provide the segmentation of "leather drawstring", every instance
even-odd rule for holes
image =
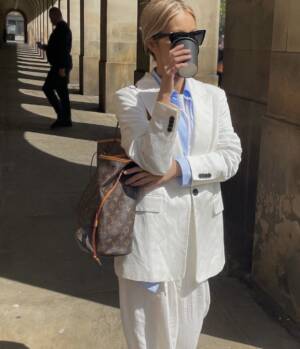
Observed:
[[[93,253],[93,257],[101,266],[102,264],[99,257],[98,258],[97,253],[96,238],[97,228],[99,225],[99,217],[105,203],[116,188],[119,182],[122,175],[123,175],[123,171],[121,171],[116,181],[112,187],[104,196],[98,207],[95,217],[93,226],[92,239]]]
[[[97,154],[97,152],[95,152],[92,157],[91,160],[90,166],[90,170],[89,173],[91,179],[92,176],[92,172],[93,164],[95,157]]]

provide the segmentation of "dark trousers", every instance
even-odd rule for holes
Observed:
[[[58,73],[58,69],[52,66],[48,73],[47,77],[43,86],[43,90],[49,102],[53,107],[57,115],[57,119],[60,121],[65,122],[71,121],[71,111],[70,104],[68,87],[69,79],[69,71],[66,71],[66,77],[61,77]]]

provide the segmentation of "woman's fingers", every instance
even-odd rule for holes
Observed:
[[[165,74],[170,77],[175,77],[176,74],[179,68],[187,66],[186,62],[190,60],[192,56],[191,54],[191,50],[186,48],[183,44],[181,44],[172,48],[169,52],[169,56],[165,63],[166,63],[164,67]]]
[[[135,173],[141,172],[145,171],[143,169],[137,166],[135,167],[133,167],[128,169],[124,171],[124,174],[127,175]]]
[[[143,178],[137,181],[130,186],[137,187],[154,184],[154,183],[158,182],[158,178],[156,176],[150,175],[148,176]]]
[[[153,176],[148,173],[143,171],[144,172],[138,173],[136,174],[131,177],[127,180],[125,182],[126,185],[133,185],[133,184],[141,179],[145,178],[143,177],[151,176]]]
[[[174,48],[170,50],[169,65],[165,66],[165,70],[168,75],[174,75],[179,68],[186,66],[186,62],[191,59],[192,55],[191,54],[191,50],[187,49],[184,48],[184,45],[179,45]]]
[[[183,49],[184,49],[184,44],[179,44],[181,45],[177,45],[171,49],[170,48],[170,53],[174,53],[179,51]]]
[[[175,52],[171,52],[170,50],[170,56],[173,57],[177,57],[181,55],[186,55],[191,54],[191,50],[189,49],[181,49],[183,50],[179,50]]]
[[[189,54],[185,55],[182,55],[174,58],[174,62],[177,63],[181,63],[185,61],[188,61],[192,56]]]
[[[126,185],[135,186],[143,186],[143,185],[156,182],[160,180],[160,177],[158,176],[153,175],[147,172],[142,172],[134,175],[126,181],[125,182]]]

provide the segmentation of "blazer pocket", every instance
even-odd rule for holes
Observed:
[[[163,199],[162,197],[147,195],[146,195],[138,202],[136,208],[136,212],[146,212],[157,213],[161,212],[162,205]]]
[[[213,211],[214,215],[217,215],[223,211],[224,209],[223,201],[221,193],[216,195],[215,196],[213,199]]]

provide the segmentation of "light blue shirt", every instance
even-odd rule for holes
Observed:
[[[187,79],[185,79],[185,84],[183,94],[179,94],[177,91],[173,91],[171,98],[171,103],[177,106],[180,110],[180,116],[178,130],[179,135],[183,151],[183,157],[177,157],[176,160],[180,165],[182,174],[181,179],[181,185],[186,186],[191,185],[192,177],[191,168],[187,158],[190,152],[191,139],[194,127],[194,111],[192,97],[190,90],[189,84]],[[152,75],[160,87],[161,80],[159,76],[154,69]]]
[[[192,97],[187,79],[185,79],[185,84],[183,94],[180,94],[176,91],[174,91],[171,96],[171,102],[179,108],[180,112],[180,117],[179,121],[178,130],[183,152],[183,156],[179,157],[175,159],[179,164],[181,168],[182,175],[180,180],[182,186],[188,186],[191,184],[192,178],[191,168],[187,157],[190,153],[191,140],[194,127],[195,118]],[[160,287],[160,283],[142,282],[143,286],[149,290],[150,292],[157,293]],[[159,76],[154,69],[152,75],[160,87],[161,80]]]

